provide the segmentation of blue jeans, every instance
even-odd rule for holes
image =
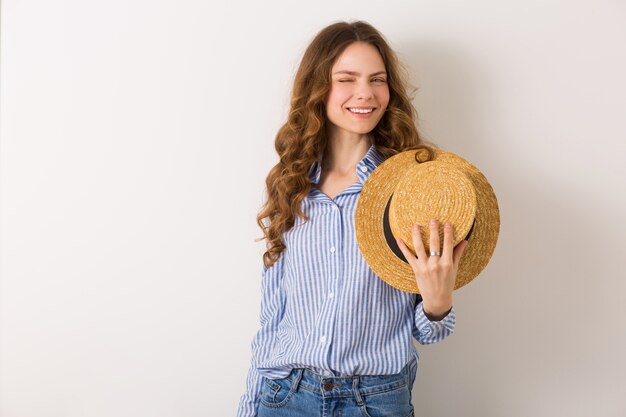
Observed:
[[[414,413],[408,381],[408,365],[400,373],[391,375],[359,375],[348,377],[325,377],[307,369],[299,368],[293,369],[287,377],[278,379],[263,378],[258,413],[258,417],[413,417]]]

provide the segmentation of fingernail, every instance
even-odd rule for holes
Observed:
[[[436,223],[436,219],[431,219],[430,223],[431,225],[435,225]]]

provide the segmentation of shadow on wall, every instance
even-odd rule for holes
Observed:
[[[433,346],[417,346],[422,358],[413,393],[416,415],[435,416],[458,415],[460,411],[465,416],[493,416],[556,415],[585,416],[597,415],[603,399],[610,406],[625,387],[618,369],[608,358],[620,358],[625,336],[620,343],[608,343],[602,333],[613,336],[617,330],[604,320],[611,313],[606,303],[620,303],[610,281],[616,272],[610,262],[599,262],[591,248],[597,243],[602,254],[608,236],[616,233],[606,222],[599,224],[592,219],[599,211],[619,212],[618,200],[609,201],[599,188],[585,190],[564,181],[548,163],[549,159],[522,141],[506,140],[515,136],[514,126],[497,118],[506,114],[507,105],[500,97],[497,84],[481,64],[446,45],[420,43],[396,48],[407,52],[399,57],[415,74],[412,82],[419,87],[415,101],[421,131],[427,139],[466,158],[483,172],[494,188],[500,208],[501,224],[498,245],[489,264],[473,282],[455,292],[455,309],[458,315],[455,336]],[[453,401],[445,402],[430,400],[442,397],[442,392]],[[587,175],[580,172],[571,175]]]

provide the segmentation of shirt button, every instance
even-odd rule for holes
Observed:
[[[326,340],[326,336],[324,335],[325,336],[321,336],[320,341],[322,343],[324,343]]]
[[[331,300],[334,296],[334,293],[332,292],[330,294],[329,292],[329,297]]]
[[[362,172],[367,172],[367,167],[365,166],[363,166],[360,168]]]
[[[333,246],[330,247],[330,252],[333,253],[335,252],[335,247]]]

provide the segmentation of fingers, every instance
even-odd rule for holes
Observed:
[[[417,258],[420,260],[426,261],[429,258],[427,258],[422,238],[421,225],[417,224],[414,224],[412,229],[413,245],[414,246]]]
[[[439,222],[435,219],[431,219],[430,224],[430,252],[434,251],[442,253],[440,246],[439,231]]]
[[[402,253],[413,269],[415,268],[415,264],[417,260],[414,255],[401,239],[397,238],[396,241]]]
[[[430,250],[440,252],[440,259],[445,259],[451,264],[458,264],[467,242],[464,247],[462,242],[453,249],[453,239],[454,235],[453,226],[449,223],[444,224],[444,241],[443,250],[441,249],[439,231],[439,223],[436,219],[432,219],[430,223]],[[414,224],[412,230],[412,240],[415,251],[414,255],[402,240],[397,239],[398,245],[408,262],[412,265],[419,260],[427,261],[431,257],[427,255],[422,239],[421,225]]]
[[[444,226],[444,242],[442,254],[442,259],[446,259],[451,265],[453,261],[453,229],[451,223],[446,223]]]
[[[414,224],[412,228],[412,239],[413,245],[415,249],[415,254],[411,252],[411,251],[401,239],[396,239],[398,246],[409,263],[414,269],[417,265],[418,260],[426,261],[429,258],[427,258],[421,235],[421,226],[418,224]]]
[[[456,245],[453,252],[453,262],[455,270],[458,270],[458,268],[462,255],[469,244],[470,243],[466,240],[462,240],[459,244]]]

